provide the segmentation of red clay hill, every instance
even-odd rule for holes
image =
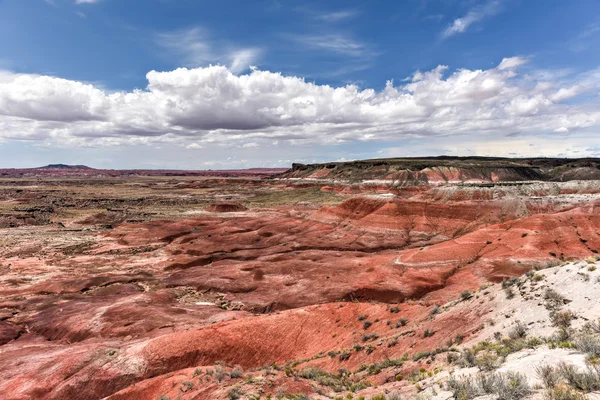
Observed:
[[[376,371],[391,360],[415,359],[414,368],[430,368],[415,355],[434,351],[458,339],[465,342],[480,329],[488,310],[451,309],[432,319],[437,308],[486,286],[545,266],[596,255],[600,250],[600,188],[598,160],[440,158],[372,161],[293,166],[292,170],[260,180],[193,178],[167,184],[124,182],[135,203],[129,203],[120,188],[119,222],[108,227],[98,222],[114,211],[73,201],[70,209],[54,198],[55,209],[47,224],[28,230],[26,225],[2,230],[3,235],[25,234],[29,241],[3,249],[0,269],[0,392],[5,399],[154,399],[158,398],[205,399],[234,398],[243,385],[256,385],[257,395],[307,395],[316,398],[333,387],[307,375],[310,366],[357,395],[392,378]],[[138,209],[126,204],[138,204],[142,185],[159,199],[174,198],[179,214],[164,211],[165,203],[145,204]],[[4,202],[16,201],[33,186],[14,191],[15,182],[5,188]],[[261,379],[241,378],[248,372],[264,371]],[[64,196],[73,198],[71,185]]]

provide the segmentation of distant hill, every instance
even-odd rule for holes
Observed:
[[[65,169],[74,170],[89,169],[93,169],[93,168],[83,165],[77,165],[57,164],[51,164],[41,167],[37,168],[40,169]]]
[[[395,158],[351,161],[347,162],[334,162],[319,164],[293,164],[292,169],[280,175],[279,178],[301,178],[335,180],[354,182],[369,180],[395,182],[395,185],[404,186],[436,184],[447,182],[500,182],[537,180],[544,181],[600,180],[600,158],[590,158],[571,159],[565,158],[511,158],[489,157],[455,157],[444,156],[440,157]]]

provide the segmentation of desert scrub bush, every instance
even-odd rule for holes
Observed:
[[[490,394],[496,395],[498,400],[515,400],[522,399],[531,392],[525,376],[521,374],[513,372],[497,373],[487,375],[482,373],[478,374],[475,380],[471,377],[466,377],[459,379],[451,377],[448,382],[448,386],[449,390],[453,391],[455,399],[464,400],[469,400],[481,395]]]
[[[423,334],[424,339],[425,338],[432,337],[435,333],[435,331],[428,329],[426,329]]]
[[[358,321],[363,321],[367,319],[367,315],[363,314],[359,314],[358,317]]]
[[[550,341],[548,346],[552,349],[560,348],[563,349],[576,349],[577,347],[575,343],[570,341]]]
[[[558,328],[565,329],[569,328],[573,319],[575,319],[575,315],[572,311],[568,310],[566,311],[557,311],[550,314],[552,325]]]
[[[364,349],[364,345],[363,347],[362,345],[358,343],[354,343],[352,349],[357,352],[361,351]]]
[[[387,359],[370,365],[362,364],[358,370],[359,372],[363,371],[367,371],[368,375],[375,375],[380,373],[383,369],[391,367],[397,367],[402,366],[405,361],[407,361],[407,357],[403,357],[395,359]]]
[[[230,377],[234,379],[237,378],[242,378],[243,376],[243,370],[241,366],[237,365],[231,370],[230,375]]]
[[[432,317],[440,313],[441,311],[440,306],[436,304],[435,304],[431,310],[430,315]]]
[[[590,275],[586,273],[578,272],[577,274],[581,276],[582,276],[582,277],[584,281],[585,282],[589,282],[590,280]]]
[[[478,396],[480,392],[479,389],[471,377],[466,377],[459,379],[452,376],[449,379],[447,383],[448,390],[453,391],[453,398],[457,400],[470,400]]]
[[[345,361],[349,359],[350,357],[350,352],[347,350],[345,350],[340,353],[339,358],[340,361]]]
[[[369,333],[367,334],[363,334],[362,337],[362,341],[365,342],[369,341],[370,340],[374,340],[380,337],[375,333]]]
[[[531,278],[533,282],[538,282],[544,279],[544,275],[540,274],[536,274],[538,273],[534,274],[532,278]]]
[[[408,319],[404,318],[401,318],[396,322],[395,327],[397,328],[406,326],[408,322]]]
[[[519,282],[519,278],[512,278],[508,279],[504,278],[501,285],[503,289],[505,289],[518,283]]]
[[[571,364],[560,362],[557,367],[560,374],[567,382],[571,386],[583,392],[588,392],[600,390],[600,369],[597,367],[588,367],[587,370],[581,371],[576,368]]]
[[[522,374],[511,372],[504,374],[495,374],[497,377],[490,393],[497,395],[499,400],[516,400],[524,398],[528,394],[531,392],[525,376]]]
[[[372,325],[372,322],[371,322],[367,320],[366,319],[363,323],[363,328],[364,330],[368,330]]]
[[[561,307],[564,303],[565,298],[561,295],[555,290],[551,288],[547,288],[544,293],[545,307],[550,310],[555,310]]]
[[[190,381],[186,381],[182,383],[179,389],[182,392],[187,392],[193,389],[194,387],[194,383]]]
[[[316,367],[307,367],[300,371],[299,376],[302,378],[316,381],[322,385],[327,386],[331,388],[337,392],[344,390],[345,386],[343,379],[339,376],[332,374],[321,369]]]
[[[387,399],[385,400],[402,400],[402,398],[401,394],[397,391],[392,391],[387,395]]]
[[[218,365],[216,365],[214,371],[214,376],[217,381],[220,382],[228,375],[222,366]]]
[[[240,399],[243,394],[242,390],[238,387],[232,387],[227,394],[227,398],[230,400],[236,400]]]
[[[475,358],[475,364],[480,370],[485,371],[490,371],[495,369],[499,367],[502,362],[502,358],[496,354],[489,351],[479,352]]]
[[[561,384],[547,390],[545,396],[545,400],[587,400],[586,396],[576,391],[568,385]]]
[[[586,333],[582,333],[575,338],[574,342],[577,348],[581,351],[589,355],[589,356],[600,357],[600,337],[593,334]]]
[[[596,321],[590,321],[586,323],[583,327],[583,331],[586,333],[593,333],[600,334],[600,320]]]
[[[461,358],[460,354],[456,352],[451,351],[449,352],[448,352],[446,356],[446,360],[448,364],[452,364],[457,363],[460,359]]]
[[[554,388],[560,381],[560,376],[555,368],[550,365],[539,365],[535,367],[534,366],[534,370],[541,381],[546,388]]]
[[[527,335],[527,327],[519,321],[518,320],[514,327],[510,330],[508,334],[509,338],[513,340],[525,338]]]
[[[476,351],[473,349],[466,349],[461,352],[460,356],[457,360],[457,364],[463,368],[476,366],[475,365],[476,359]]]
[[[472,296],[471,292],[469,290],[465,290],[461,292],[460,296],[463,301],[470,299]]]
[[[507,299],[511,299],[514,298],[515,294],[513,287],[509,286],[505,288],[504,287],[505,294]]]
[[[400,309],[398,308],[400,307],[394,306],[390,308],[390,312],[393,313],[399,313]]]

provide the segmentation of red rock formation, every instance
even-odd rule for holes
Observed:
[[[410,199],[390,196],[352,197],[338,206],[321,208],[281,207],[257,212],[228,215],[208,214],[185,220],[124,224],[96,238],[96,247],[83,255],[55,251],[42,257],[35,251],[10,256],[0,284],[0,393],[7,399],[91,399],[112,395],[116,399],[140,399],[178,392],[172,385],[190,377],[195,366],[212,366],[218,361],[250,368],[304,359],[303,365],[313,365],[330,371],[355,370],[361,365],[441,347],[451,338],[476,332],[488,310],[484,303],[468,311],[444,311],[434,319],[430,318],[433,305],[455,300],[463,290],[473,291],[488,281],[496,282],[549,262],[586,257],[600,251],[600,202],[542,207],[527,207],[533,199],[521,199],[508,189],[498,196],[484,188],[448,193],[443,187],[431,192],[413,191]],[[224,385],[208,380],[204,386],[183,393],[184,398],[225,398]],[[350,349],[356,344],[372,347],[372,351],[353,351],[346,360],[326,353]],[[295,383],[280,373],[278,382],[300,391],[312,390],[305,382]],[[378,334],[378,340],[362,337],[366,333]],[[401,318],[407,318],[406,325],[395,323]]]

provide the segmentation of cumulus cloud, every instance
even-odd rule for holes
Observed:
[[[147,74],[148,86],[142,90],[108,92],[90,84],[54,77],[0,72],[0,139],[31,140],[53,145],[74,146],[112,146],[126,144],[168,143],[197,148],[215,145],[248,148],[274,143],[336,144],[366,141],[394,141],[418,137],[428,142],[431,138],[464,135],[474,137],[505,136],[510,133],[549,134],[572,131],[599,125],[600,109],[594,97],[576,101],[581,86],[577,83],[537,82],[520,78],[517,67],[524,62],[518,58],[505,58],[497,67],[484,70],[460,69],[450,73],[445,65],[429,71],[415,73],[409,81],[399,86],[389,81],[382,90],[364,89],[354,84],[338,87],[307,82],[302,78],[253,68],[248,74],[237,75],[225,66],[212,66],[163,72],[152,71]],[[596,74],[585,74],[588,89]]]
[[[490,1],[483,5],[478,6],[472,9],[464,16],[456,19],[442,32],[442,37],[447,38],[459,33],[463,33],[473,24],[500,13],[501,6],[500,1],[494,0],[495,1]]]

